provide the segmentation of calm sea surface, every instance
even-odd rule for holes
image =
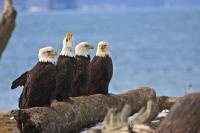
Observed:
[[[198,92],[200,91],[200,10],[149,10],[145,11],[99,12],[82,12],[76,11],[32,13],[18,13],[17,26],[8,46],[0,62],[0,110],[6,110],[12,108],[17,108],[17,104],[18,98],[23,88],[18,88],[15,90],[10,90],[11,82],[25,71],[33,67],[37,60],[38,49],[42,47],[50,45],[54,47],[60,52],[62,45],[62,40],[67,31],[73,31],[75,38],[75,43],[83,41],[89,41],[96,47],[99,40],[105,40],[109,42],[114,66],[114,74],[109,88],[111,93],[122,93],[132,88],[136,88],[140,86],[149,86],[155,88],[158,95],[166,95],[175,96],[184,95],[185,93]],[[94,55],[95,51],[90,53]]]

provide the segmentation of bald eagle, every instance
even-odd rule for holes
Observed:
[[[112,60],[110,56],[109,48],[108,47],[108,43],[104,41],[100,41],[97,48],[96,55],[92,60],[90,64],[90,79],[89,83],[88,92],[89,95],[94,94],[108,94],[108,90],[109,84],[113,74],[113,67]]]
[[[55,81],[55,76],[56,72],[55,65],[53,64],[55,56],[56,56],[56,50],[51,47],[44,47],[39,50],[39,54],[38,55],[39,61],[31,70],[27,71],[18,78],[12,82],[11,90],[12,89],[14,89],[18,87],[19,86],[24,86],[22,93],[20,96],[19,101],[19,108],[23,109],[37,106],[46,106],[50,105],[51,100],[54,92],[56,80]]]
[[[55,98],[59,101],[63,101],[63,100],[68,98],[68,97],[72,96],[72,89],[74,83],[75,69],[75,60],[73,46],[73,37],[72,33],[68,32],[66,36],[63,41],[63,47],[57,61],[56,68],[56,81]]]
[[[92,47],[94,46],[92,46],[87,42],[82,42],[78,44],[75,48],[75,52],[76,56],[75,55],[76,63],[76,71],[75,80],[73,96],[78,96],[87,95],[87,90],[89,79],[89,67],[90,59],[89,50],[94,48]]]

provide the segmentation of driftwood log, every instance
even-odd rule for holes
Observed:
[[[12,0],[4,0],[4,9],[2,15],[0,17],[0,58],[2,54],[6,47],[6,45],[7,45],[10,38],[15,27],[15,21],[17,14],[17,13],[13,6]]]
[[[131,113],[131,109],[130,105],[125,105],[122,109],[110,108],[108,112],[104,119],[103,126],[103,128],[101,129],[90,128],[89,131],[89,133],[133,133],[131,132],[138,133],[154,133],[155,131],[148,126],[152,120],[154,120],[163,107],[166,108],[167,106],[168,110],[178,98],[161,97],[159,98],[153,98],[147,101],[146,105],[143,106],[140,110],[137,116],[132,120],[128,123],[128,118]],[[164,104],[165,106],[165,107],[163,106]]]
[[[131,112],[131,108],[129,105],[125,105],[121,110],[114,108],[109,109],[109,110],[103,121],[103,125],[102,129],[98,129],[92,128],[89,129],[89,133],[134,133],[153,133],[154,131],[149,126],[145,125],[144,124],[147,119],[149,119],[149,117],[152,112],[148,110],[154,110],[151,108],[157,107],[152,104],[152,100],[148,100],[147,103],[146,107],[142,108],[139,114],[131,123],[127,123],[128,119],[129,116]],[[147,114],[149,115],[146,115]]]
[[[106,116],[104,120],[103,127],[102,129],[95,129],[91,128],[88,133],[111,133],[109,132],[116,133],[133,133],[131,132],[138,133],[170,133],[200,133],[200,93],[192,93],[194,94],[189,94],[181,98],[178,98],[176,103],[173,106],[169,114],[168,115],[157,129],[156,131],[151,129],[148,125],[149,124],[146,123],[151,121],[159,106],[157,106],[156,102],[154,100],[150,100],[146,103],[148,104],[142,108],[141,109],[138,116],[130,123],[127,123],[127,119],[128,119],[127,115],[130,111],[130,107],[124,107],[122,111],[115,109],[110,109]]]
[[[200,93],[195,93],[193,94],[189,94],[183,97],[178,101],[174,104],[170,112],[166,118],[161,123],[159,127],[156,132],[158,133],[162,132],[163,133],[200,133]]]
[[[57,133],[76,132],[80,131],[82,128],[90,126],[94,124],[103,120],[109,108],[122,108],[127,103],[131,108],[131,114],[138,112],[142,107],[146,105],[147,101],[151,99],[156,99],[156,94],[154,90],[150,88],[146,87],[142,87],[142,88],[134,90],[129,91],[126,93],[118,95],[104,95],[98,94],[89,96],[72,98],[66,102],[53,102],[51,107],[37,107],[26,109],[17,110],[13,110],[11,113],[17,121],[19,126],[22,122],[22,131],[26,133],[36,132],[49,133]],[[164,97],[166,103],[163,103],[159,108],[168,108],[175,103],[170,100],[171,98]],[[163,97],[157,99],[162,102]]]

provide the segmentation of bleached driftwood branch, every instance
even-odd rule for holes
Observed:
[[[125,106],[122,110],[112,109],[109,110],[105,118],[104,117],[103,128],[101,129],[95,129],[91,128],[89,131],[89,133],[99,133],[97,132],[104,133],[111,133],[109,132],[116,133],[133,133],[131,132],[140,133],[153,133],[154,131],[149,126],[145,125],[148,121],[149,122],[154,119],[157,114],[158,105],[157,100],[155,97],[153,101],[153,99],[148,100],[146,106],[142,107],[139,112],[139,114],[131,123],[127,123],[128,118],[131,112],[131,108],[129,105],[125,105]]]
[[[128,109],[125,106],[122,111],[118,111],[115,109],[110,109],[105,118],[103,124],[104,125],[102,129],[90,129],[89,132],[92,133],[107,133],[111,132],[116,133],[133,133],[131,132],[140,133],[154,133],[154,132],[158,133],[162,132],[163,133],[172,133],[170,132],[177,133],[196,133],[200,132],[200,124],[199,126],[200,118],[200,93],[193,93],[180,98],[173,98],[162,97],[160,101],[159,99],[156,105],[155,100],[151,100],[147,101],[147,105],[141,109],[138,116],[134,119],[132,123],[128,124],[126,120],[128,119],[127,115],[130,111],[129,107],[128,111],[123,111]],[[170,112],[166,118],[162,121],[160,125],[156,130],[157,131],[152,130],[149,126],[145,125],[153,119],[157,111],[157,110],[161,103],[164,99],[168,99],[167,102],[163,102],[163,104],[167,103],[169,106],[169,100],[171,104],[175,99],[177,99],[177,101],[172,107]]]
[[[12,0],[4,0],[4,9],[2,15],[0,17],[0,58],[2,54],[6,47],[6,45],[7,45],[10,38],[15,27],[15,21],[17,14],[17,13],[13,6]]]

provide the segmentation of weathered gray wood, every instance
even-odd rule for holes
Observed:
[[[151,103],[153,103],[151,99],[147,102],[147,106],[141,109],[139,116],[137,116],[136,120],[128,124],[127,121],[131,111],[131,107],[129,105],[125,105],[123,109],[121,110],[114,109],[110,109],[104,119],[103,124],[103,128],[101,129],[95,129],[91,128],[89,129],[89,133],[126,133],[133,133],[131,132],[138,133],[153,133],[154,131],[149,126],[145,125],[144,124],[146,120],[149,119],[149,115],[144,115],[144,113],[146,114],[150,114],[152,109],[152,107],[156,107]],[[144,123],[142,123],[143,121]],[[143,111],[144,110],[146,111]]]
[[[135,90],[130,91],[124,94],[118,95],[103,95],[99,94],[88,96],[78,97],[72,98],[67,102],[53,102],[51,107],[36,107],[28,109],[16,110],[12,111],[16,120],[23,122],[23,132],[31,132],[54,133],[62,133],[78,131],[82,128],[98,122],[102,121],[107,112],[109,108],[119,108],[128,103],[132,108],[132,113],[137,112],[148,100],[156,97],[155,91],[153,89],[145,87],[147,88],[142,88]]]
[[[101,129],[95,129],[91,128],[89,129],[89,133],[99,133],[97,132],[104,133],[133,133],[131,132],[140,133],[154,133],[155,131],[148,126],[151,121],[155,119],[155,118],[162,109],[167,107],[168,109],[172,106],[169,105],[173,105],[172,102],[176,103],[175,102],[180,98],[161,97],[157,98],[156,97],[152,99],[150,99],[148,100],[145,106],[144,106],[140,109],[139,113],[136,117],[136,118],[131,121],[132,122],[127,123],[128,117],[129,116],[131,111],[131,107],[127,105],[121,110],[113,109],[113,108],[109,110],[105,118],[104,117],[103,128]]]
[[[177,102],[174,104],[170,112],[166,118],[162,121],[159,127],[156,131],[158,133],[162,132],[163,133],[200,133],[200,93],[195,93],[193,94],[189,94],[183,97]]]
[[[104,95],[98,94],[89,96],[85,96],[72,98],[66,102],[53,102],[51,107],[37,107],[26,109],[17,110],[13,110],[12,113],[16,120],[23,122],[23,130],[25,133],[28,132],[56,133],[60,133],[73,132],[80,131],[82,128],[87,127],[103,120],[109,108],[116,108],[118,109],[122,107],[126,104],[130,105],[131,109],[131,114],[139,111],[142,107],[146,105],[147,101],[150,99],[156,99],[156,94],[154,90],[147,87],[143,87],[138,89],[129,91],[126,93],[118,95]]]
[[[7,45],[10,38],[15,27],[15,21],[17,14],[17,13],[13,6],[12,0],[4,0],[4,9],[2,15],[0,17],[0,58],[2,54],[6,47],[6,45]]]

